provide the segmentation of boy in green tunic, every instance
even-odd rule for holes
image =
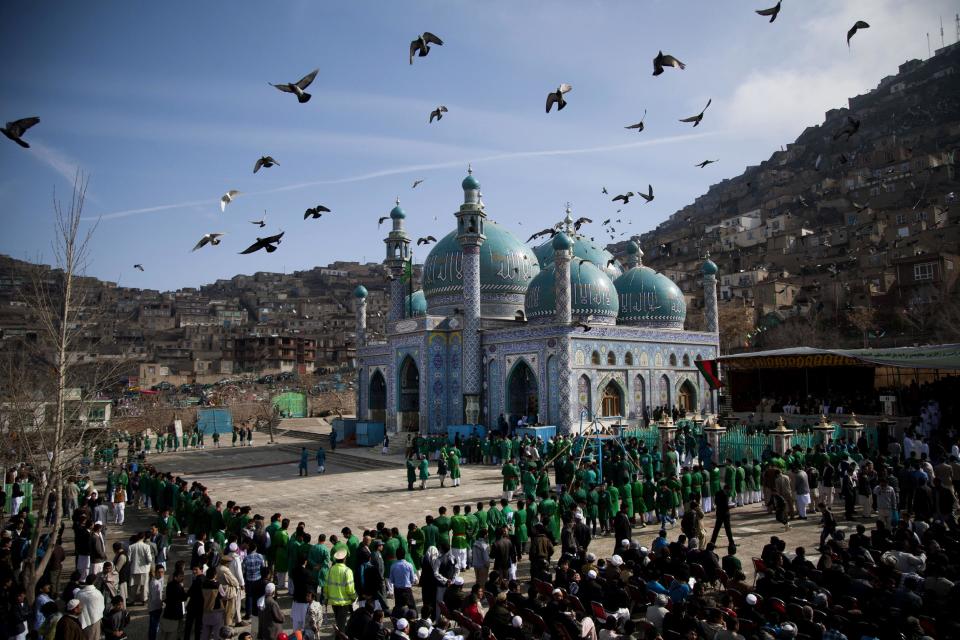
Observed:
[[[629,486],[633,504],[634,517],[633,518],[634,523],[639,522],[641,528],[646,527],[645,519],[645,515],[648,510],[643,494],[643,484],[639,479],[638,475],[634,472],[631,482]]]
[[[656,498],[655,502],[657,515],[661,528],[666,528],[666,522],[669,521],[671,526],[675,523],[675,519],[672,514],[674,506],[673,493],[665,480],[661,480],[657,490]]]
[[[478,524],[477,530],[485,529],[489,531],[488,516],[488,512],[484,510],[484,503],[481,501],[476,503],[476,512],[474,515]]]
[[[447,511],[446,506],[439,506],[438,511],[439,515],[434,520],[434,524],[438,530],[439,540],[441,544],[445,544],[449,546],[450,542],[451,519],[446,515]]]
[[[537,477],[537,483],[536,494],[538,498],[544,499],[549,496],[550,487],[549,478],[544,468],[539,470]]]
[[[324,602],[323,592],[329,571],[331,558],[329,549],[326,545],[326,535],[321,533],[317,538],[317,543],[310,547],[307,558],[308,562],[308,566],[313,573],[314,579],[317,585],[318,598],[320,602]]]
[[[517,502],[517,509],[513,516],[514,520],[514,527],[520,555],[526,554],[529,537],[527,525],[528,514],[525,500],[522,499]]]
[[[729,497],[731,506],[735,505],[737,496],[736,493],[736,468],[731,459],[726,459],[724,467],[724,484],[729,486],[731,490],[731,494]]]
[[[467,534],[469,523],[468,519],[462,514],[460,505],[454,505],[453,510],[453,514],[449,524],[452,536],[451,545],[451,552],[457,563],[458,568],[462,571],[466,569],[467,565],[467,551],[469,544]]]
[[[415,570],[420,571],[422,558],[425,550],[425,539],[423,530],[417,527],[415,523],[408,523],[407,543],[409,550],[409,558],[415,569]]]
[[[447,450],[447,459],[450,476],[452,482],[452,486],[456,487],[460,486],[461,471],[460,470],[460,463],[461,453],[457,447],[453,446]]]
[[[429,472],[429,462],[426,457],[427,456],[422,456],[419,463],[419,468],[420,488],[421,490],[425,489],[426,483],[430,475]]]
[[[560,519],[558,513],[558,505],[555,498],[556,498],[555,492],[551,492],[550,496],[541,502],[540,507],[541,518],[546,521],[545,525],[551,532],[555,540],[560,540]]]
[[[503,486],[503,497],[509,501],[512,500],[513,495],[518,485],[519,475],[519,468],[515,465],[515,460],[511,458],[503,465],[501,472],[503,479],[502,488]]]
[[[746,474],[744,466],[740,464],[735,467],[735,476],[736,506],[743,506],[744,504],[745,478]]]
[[[149,435],[144,436],[144,450],[145,454],[149,454],[151,450],[151,439]]]
[[[536,478],[531,467],[527,466],[522,473],[522,482],[523,492],[527,500],[530,501],[534,500],[536,493]]]

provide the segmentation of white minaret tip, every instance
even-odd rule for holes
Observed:
[[[468,163],[468,175],[472,175],[472,163]]]

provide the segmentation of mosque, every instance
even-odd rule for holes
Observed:
[[[533,250],[488,217],[477,180],[470,169],[462,184],[464,198],[456,217],[456,227],[434,245],[423,265],[422,288],[408,296],[404,271],[411,254],[411,240],[404,228],[406,214],[399,204],[389,213],[393,226],[385,241],[390,300],[385,341],[366,340],[366,290],[361,284],[355,291],[357,334],[357,420],[384,424],[387,432],[446,433],[449,425],[483,425],[494,429],[502,415],[514,424],[521,415],[532,423],[556,426],[558,433],[569,433],[591,419],[634,421],[656,406],[705,411],[715,409],[707,384],[696,368],[695,360],[718,358],[717,266],[708,258],[702,265],[705,291],[706,332],[685,331],[686,301],[676,283],[642,264],[642,251],[631,243],[626,264],[621,266],[606,249],[575,231],[569,210],[558,234]]]

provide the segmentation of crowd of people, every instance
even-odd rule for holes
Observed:
[[[341,640],[471,637],[688,638],[947,638],[960,633],[960,615],[944,606],[960,596],[960,536],[955,518],[960,477],[956,431],[939,429],[930,451],[920,451],[909,434],[883,452],[871,450],[864,439],[719,461],[703,442],[696,458],[669,443],[662,452],[635,439],[560,437],[544,442],[528,438],[490,438],[485,452],[482,441],[429,444],[411,440],[407,458],[420,466],[430,457],[444,462],[456,487],[460,465],[476,460],[501,465],[502,495],[497,499],[440,506],[422,522],[378,523],[358,531],[312,532],[277,513],[264,517],[248,506],[215,500],[201,483],[176,477],[135,459],[109,469],[101,493],[87,477],[72,478],[60,499],[73,534],[75,570],[64,579],[63,525],[52,541],[52,554],[30,608],[18,583],[33,522],[30,509],[23,505],[5,526],[0,552],[5,608],[2,631],[10,638],[123,638],[129,621],[128,604],[142,603],[148,611],[148,640],[204,640],[250,633],[250,620],[257,618],[257,639],[272,640],[293,633],[310,640],[335,630]],[[820,516],[821,538],[791,551],[775,536],[752,563],[757,576],[751,584],[740,560],[730,514],[739,508],[771,513],[787,528],[796,521]],[[108,530],[124,523],[127,505],[154,514],[150,528],[108,545]],[[292,599],[289,616],[278,603],[281,593]],[[832,510],[842,504],[846,526]],[[714,512],[712,534],[704,522]],[[184,557],[173,557],[174,542]],[[716,547],[722,532],[726,547]]]

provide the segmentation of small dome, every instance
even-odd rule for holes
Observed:
[[[463,190],[480,190],[480,184],[478,180],[470,173],[462,182],[462,186]]]
[[[560,250],[566,251],[571,249],[574,245],[574,243],[566,233],[561,232],[556,234],[552,240],[552,246],[555,251]]]
[[[360,299],[366,298],[368,294],[368,290],[361,284],[354,289],[353,294],[355,298]]]
[[[589,316],[591,322],[602,324],[615,324],[619,306],[615,288],[606,273],[591,263],[574,261],[570,267],[571,314],[574,320],[586,320]],[[551,264],[542,269],[529,285],[525,300],[525,315],[530,320],[549,321],[555,319],[556,303],[555,281],[556,277],[556,266]]]
[[[574,235],[573,256],[589,261],[606,273],[611,278],[616,278],[622,273],[622,269],[616,262],[610,263],[614,256],[599,243],[592,241],[588,237]],[[553,263],[554,257],[554,250],[551,239],[533,249],[541,268]]]
[[[708,254],[701,268],[704,275],[716,275],[718,272],[718,268],[716,264],[710,259]]]
[[[626,252],[630,255],[635,255],[640,253],[640,249],[636,242],[631,241],[627,245]]]
[[[418,290],[406,296],[404,302],[404,313],[409,315],[409,317],[418,317],[425,316],[427,312],[427,302],[423,290]]]
[[[399,205],[399,200],[395,207],[391,210],[390,215],[391,219],[396,220],[403,220],[406,216],[405,212]]]
[[[646,266],[636,266],[628,270],[613,282],[619,298],[618,324],[676,329],[683,329],[686,315],[686,302],[682,292],[677,285],[665,276]]]

